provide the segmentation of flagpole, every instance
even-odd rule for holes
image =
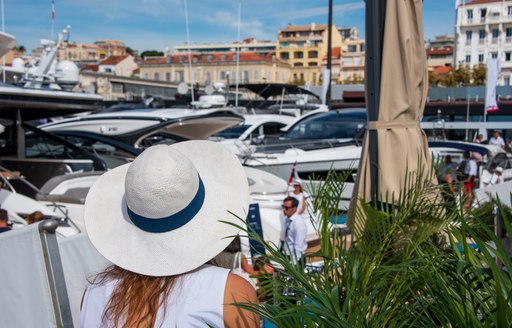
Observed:
[[[1,17],[2,23],[1,21],[2,27],[2,33],[5,33],[5,26],[4,19],[5,21],[4,12],[4,0],[1,0]],[[2,68],[2,75],[3,83],[6,83],[6,78],[5,67],[6,63],[4,62],[6,61],[5,56],[5,54],[2,58],[3,63]]]
[[[52,0],[51,13],[51,38],[49,39],[53,40],[54,38],[54,27],[55,13],[55,9],[54,0]]]

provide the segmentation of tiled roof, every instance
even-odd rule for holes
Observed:
[[[436,67],[433,72],[436,75],[441,75],[446,74],[453,70],[453,68],[448,66],[438,66],[440,67]]]
[[[197,58],[197,63],[214,63],[231,62],[235,61],[235,52],[228,52],[226,53],[202,54],[192,54],[191,57],[193,58]],[[274,52],[263,54],[258,53],[254,52],[240,52],[240,62],[245,62],[266,61],[270,62],[274,60],[275,53]],[[175,64],[184,63],[188,63],[189,58],[189,54],[175,54],[171,56],[170,63]],[[169,64],[168,59],[164,57],[165,58],[157,58],[151,59],[141,62],[141,66],[150,65],[158,65]]]
[[[426,50],[427,54],[427,56],[434,55],[449,55],[454,53],[453,48],[447,47],[449,48],[429,48]]]
[[[99,65],[97,64],[88,64],[90,65],[86,65],[81,68],[80,71],[87,71],[98,72],[99,70]]]
[[[121,56],[111,56],[100,62],[100,65],[115,65],[119,63],[129,56],[130,55],[125,55]]]
[[[465,3],[463,4],[466,5],[475,5],[480,4],[491,3],[502,2],[502,0],[472,0]]]

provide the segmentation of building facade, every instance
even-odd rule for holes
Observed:
[[[189,84],[198,83],[201,85],[209,85],[216,82],[222,82],[228,84],[232,84],[236,83],[237,72],[239,72],[238,83],[287,83],[289,79],[289,65],[276,59],[275,53],[259,53],[246,51],[241,53],[231,52],[201,53],[199,52],[188,54],[170,54],[161,58],[151,58],[139,63],[140,73],[140,78],[177,83],[184,82]]]
[[[240,42],[226,43],[211,43],[205,44],[183,45],[177,46],[173,48],[173,54],[188,54],[189,51],[194,53],[205,54],[236,52],[238,51],[243,52],[251,52],[263,54],[274,53],[276,50],[276,42],[268,41],[259,41],[253,38],[247,38]]]
[[[87,44],[71,42],[64,42],[59,49],[58,54],[59,60],[67,60],[79,63],[84,62],[97,62],[100,58],[99,54],[100,50],[96,44]]]
[[[501,72],[498,85],[511,85],[512,65],[512,1],[494,0],[471,0],[469,1],[457,0],[456,15],[456,39],[455,66],[465,65],[471,68],[482,64],[486,64],[489,58],[496,58],[500,59],[501,65]]]
[[[119,40],[109,39],[99,40],[95,41],[95,45],[97,45],[99,50],[98,49],[99,60],[103,60],[111,56],[123,56],[127,54],[125,45],[123,41]]]
[[[365,40],[357,37],[353,37],[348,39],[344,39],[342,47],[340,69],[341,71],[338,80],[338,84],[344,84],[363,83],[365,75]]]
[[[326,65],[326,60],[328,53],[328,25],[319,25],[313,24],[306,26],[298,26],[290,25],[278,32],[278,37],[276,53],[278,59],[289,64],[292,78],[290,82],[299,84],[308,83],[315,85],[320,85],[322,80],[322,66]],[[331,49],[342,48],[342,37],[338,29],[333,25],[331,30],[332,36]],[[332,64],[332,74],[331,72],[332,81],[337,81],[339,78],[339,66]]]

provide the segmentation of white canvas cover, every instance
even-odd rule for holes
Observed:
[[[0,327],[56,327],[56,320],[53,309],[47,275],[38,228],[35,224],[0,234],[0,277],[2,277],[2,285],[0,289]]]
[[[102,256],[92,245],[85,233],[81,233],[76,235],[64,238],[58,240],[59,248],[66,284],[74,327],[79,327],[80,317],[80,305],[84,290],[89,284],[94,275],[100,272],[111,263]]]

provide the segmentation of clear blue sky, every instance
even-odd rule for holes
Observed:
[[[70,41],[85,43],[92,43],[98,39],[122,39],[128,46],[141,51],[151,49],[161,50],[186,43],[187,38],[185,12],[188,13],[190,43],[198,43],[228,41],[236,41],[238,36],[238,12],[241,7],[240,38],[252,37],[262,40],[275,40],[279,29],[285,27],[290,23],[294,25],[307,25],[313,22],[317,24],[327,24],[327,12],[328,0],[235,0],[187,0],[188,11],[185,11],[185,0],[55,0],[55,34],[67,25],[71,26]],[[17,37],[19,45],[23,45],[29,51],[38,46],[40,38],[49,38],[51,34],[51,0],[4,0],[5,32]],[[455,0],[424,0],[424,32],[425,40],[432,39],[437,35],[454,34],[455,8]],[[334,8],[333,22],[338,27],[357,27],[364,38],[364,12],[365,4],[363,0],[333,0]]]

